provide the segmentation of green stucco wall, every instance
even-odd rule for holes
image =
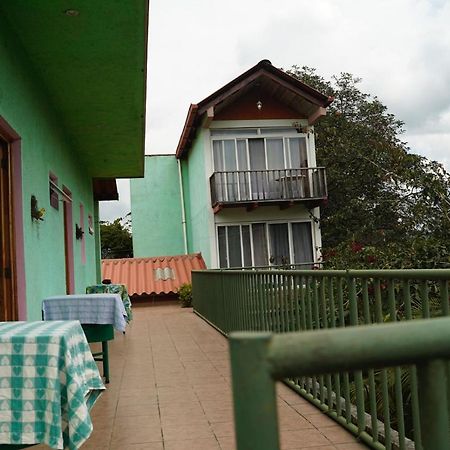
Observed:
[[[153,155],[145,157],[145,178],[131,180],[131,199],[133,238],[133,251],[135,257],[143,257],[184,254],[184,249],[179,179],[177,161],[174,155]]]
[[[185,189],[185,194],[186,212],[188,228],[188,253],[201,252],[207,267],[210,267],[211,261],[211,254],[209,230],[208,223],[211,207],[208,194],[209,186],[209,180],[206,176],[205,161],[205,132],[202,128],[198,133],[194,142],[189,152],[189,162],[183,161],[184,170],[183,177],[186,182]]]
[[[86,175],[87,171],[75,153],[64,133],[64,125],[59,121],[58,112],[51,107],[51,92],[45,92],[25,54],[18,44],[13,31],[0,17],[0,115],[21,136],[22,174],[22,188],[27,316],[27,320],[39,320],[41,316],[41,300],[47,296],[66,293],[65,276],[63,209],[62,202],[58,211],[49,205],[49,171],[57,176],[59,186],[65,185],[72,193],[73,223],[73,240],[75,277],[75,292],[82,293],[87,285],[96,282],[95,236],[87,232],[87,217],[94,214],[94,205],[91,179]],[[81,241],[75,239],[75,223],[80,224],[80,202],[84,208],[84,222],[81,227],[85,230],[86,264],[81,261]],[[30,199],[32,195],[36,196],[40,208],[46,208],[44,221],[32,221],[30,214]],[[87,133],[84,139],[90,139]]]

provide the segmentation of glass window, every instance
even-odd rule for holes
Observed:
[[[242,267],[241,249],[241,245],[240,226],[227,226],[228,236],[228,245],[229,263],[229,267],[236,267],[234,268]]]
[[[233,135],[237,136],[250,135],[257,135],[258,133],[258,129],[252,128],[236,128],[232,129],[212,129],[210,130],[211,136],[228,136]]]
[[[313,255],[311,223],[309,221],[304,223],[292,223],[292,235],[294,255],[294,263],[298,264],[303,263],[310,263],[314,261]]]
[[[222,141],[213,141],[213,150],[214,170],[217,171],[223,171],[224,169],[223,156],[222,145]]]
[[[57,188],[58,178],[50,172],[49,177],[49,195],[50,205],[54,208],[58,210],[59,208],[59,196]]]
[[[311,264],[314,260],[313,254],[311,221],[300,223],[258,223],[242,225],[218,226],[219,267],[223,268],[256,267],[272,265],[281,266],[292,264]]]
[[[247,155],[246,144],[246,140],[237,140],[237,145],[238,165],[238,169],[242,171],[247,170],[248,170]]]
[[[257,224],[252,224],[252,230],[254,262],[254,266],[268,266],[267,250],[267,246],[266,227],[264,223],[259,223]]]
[[[227,268],[228,266],[227,250],[226,233],[226,227],[222,226],[218,227],[218,235],[219,257],[219,267],[222,268]]]
[[[267,170],[280,169],[284,169],[285,167],[283,145],[283,139],[266,139],[267,164]]]
[[[296,129],[292,127],[288,128],[285,128],[282,127],[278,128],[265,128],[261,129],[261,134],[266,135],[275,135],[273,134],[279,135],[283,135],[297,133]]]
[[[227,171],[236,171],[237,169],[236,155],[235,146],[235,141],[233,140],[225,140],[223,141],[224,145],[224,169]]]
[[[269,262],[274,265],[282,265],[289,264],[290,262],[289,237],[288,232],[288,226],[287,222],[282,224],[269,224],[270,246],[270,255]]]
[[[250,226],[248,225],[243,225],[242,228],[242,238],[243,256],[244,262],[243,266],[246,267],[251,267],[252,265],[252,255],[251,251],[250,232]]]
[[[307,153],[306,148],[306,137],[298,137],[296,138],[289,138],[290,165],[290,168],[308,167]]]
[[[248,139],[249,146],[250,170],[266,170],[265,156],[264,143],[264,139],[259,138],[257,139]]]

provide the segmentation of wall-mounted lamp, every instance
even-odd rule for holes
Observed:
[[[258,110],[261,111],[263,106],[262,102],[260,100],[258,101],[257,101],[256,105]]]
[[[82,228],[77,224],[75,226],[75,235],[77,240],[78,240],[82,239],[84,232]]]

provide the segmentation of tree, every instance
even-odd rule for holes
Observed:
[[[133,257],[132,236],[130,230],[131,229],[130,222],[130,213],[123,218],[116,218],[113,222],[103,221],[100,224],[101,248],[102,258],[106,259],[117,258],[124,258]]]
[[[397,119],[378,98],[362,92],[358,85],[361,80],[348,73],[342,73],[328,81],[316,73],[315,69],[293,66],[288,73],[324,93],[335,98],[326,115],[315,127],[318,165],[326,166],[329,198],[327,203],[321,210],[321,222],[324,259],[328,260],[330,266],[342,268],[386,267],[450,267],[450,176],[441,164],[411,152],[406,143],[400,139],[403,132],[403,122]]]

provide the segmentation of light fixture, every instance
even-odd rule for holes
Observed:
[[[64,12],[66,16],[72,17],[76,17],[80,14],[78,10],[72,9],[68,9]]]
[[[259,100],[256,104],[258,110],[261,111],[262,107],[263,106],[261,101]]]

